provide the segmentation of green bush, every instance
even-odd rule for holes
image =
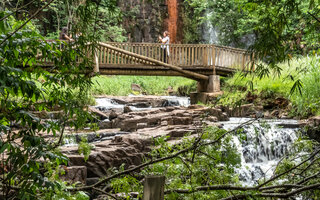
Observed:
[[[293,94],[290,99],[294,105],[295,111],[299,116],[318,115],[320,114],[320,61],[319,63],[320,59],[319,57],[314,57],[309,59],[310,61],[311,62],[305,63],[307,68],[308,67],[305,73],[301,73],[300,77],[302,82],[303,89],[301,90],[301,94],[297,93]]]
[[[259,94],[264,98],[273,98],[279,96],[285,97],[291,101],[292,105],[292,113],[297,116],[301,117],[305,117],[312,115],[320,114],[320,66],[319,57],[315,56],[308,57],[296,58],[286,62],[278,64],[281,73],[270,71],[269,75],[266,75],[261,78],[251,75],[245,76],[240,72],[236,73],[232,78],[226,80],[224,88],[225,94],[220,98],[219,102],[224,105],[232,105],[244,99],[247,93],[251,89],[255,94]],[[302,87],[300,92],[299,87],[295,87],[295,90],[292,90],[297,83],[301,83]],[[265,69],[269,67],[264,65]]]

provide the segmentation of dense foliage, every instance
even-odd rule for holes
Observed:
[[[0,11],[0,47],[0,78],[1,82],[0,91],[0,126],[1,138],[0,142],[1,164],[1,189],[4,199],[59,199],[68,197],[70,199],[88,199],[84,193],[75,193],[74,197],[64,191],[65,187],[60,181],[61,164],[66,165],[69,160],[60,153],[58,148],[61,142],[66,126],[77,129],[84,127],[90,118],[84,110],[84,99],[91,84],[90,74],[83,74],[93,66],[92,58],[86,56],[93,53],[95,37],[94,32],[97,3],[89,1],[81,3],[77,1],[72,2],[68,1],[66,4],[73,2],[74,16],[78,21],[73,27],[72,32],[79,31],[89,33],[70,43],[62,41],[47,42],[40,34],[28,18],[20,21],[11,16],[12,12],[4,10]],[[37,113],[45,113],[53,110],[59,110],[61,114],[60,120],[42,120],[37,117]],[[49,67],[48,71],[41,67],[40,58],[50,60],[54,65]],[[50,2],[43,2],[39,11],[50,5]],[[45,139],[47,135],[53,136],[54,140]]]
[[[253,37],[255,41],[254,50],[264,50],[267,55],[271,55],[271,51],[279,53],[294,51],[300,53],[304,51],[309,51],[318,47],[319,36],[317,33],[319,30],[319,23],[317,20],[317,13],[319,13],[319,1],[310,0],[296,1],[292,0],[276,1],[259,1],[237,0],[228,1],[224,0],[218,1],[212,0],[208,0],[201,4],[206,9],[212,12],[210,20],[215,27],[219,28],[221,43],[227,45],[231,44],[237,47],[247,46],[245,36]],[[272,55],[276,55],[274,52]]]

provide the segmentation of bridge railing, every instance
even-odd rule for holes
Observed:
[[[248,69],[248,64],[251,60],[250,54],[245,50],[221,46],[202,44],[169,44],[169,56],[166,61],[170,64],[182,67],[211,67],[215,66],[232,68],[242,70]],[[97,53],[99,57],[99,66],[118,66],[124,65],[126,66],[149,65],[151,64],[140,59],[136,59],[135,57],[122,54],[114,51],[102,46],[100,46]],[[146,43],[107,43],[113,46],[141,55],[161,61],[165,63],[165,56],[162,44]]]

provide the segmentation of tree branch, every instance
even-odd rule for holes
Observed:
[[[315,184],[303,187],[292,191],[287,193],[262,193],[257,195],[257,196],[264,197],[271,197],[284,198],[288,198],[295,195],[305,191],[315,189],[319,189],[320,185],[320,183],[316,183],[318,184]]]
[[[252,195],[241,194],[239,195],[233,195],[233,196],[221,199],[222,200],[237,200],[248,199],[249,195],[250,196]]]
[[[291,189],[292,188],[299,188],[303,187],[302,185],[292,184],[286,184],[282,185],[277,185],[271,186],[260,188],[259,187],[259,191],[269,190],[281,188]]]
[[[305,178],[296,184],[302,184],[310,180],[311,179],[316,177],[320,175],[320,172],[319,172],[315,174]]]
[[[286,187],[288,188],[299,187],[299,188],[290,192],[284,193],[259,193],[254,195],[250,194],[246,194],[236,195],[226,198],[222,199],[225,200],[238,199],[242,199],[249,196],[266,197],[284,198],[288,198],[305,191],[315,189],[319,189],[320,185],[320,183],[319,183],[307,186],[291,185],[286,185],[272,186],[264,188],[265,189],[269,188],[270,189],[274,189]],[[193,190],[184,189],[170,190],[165,191],[165,194],[176,193],[185,194],[189,194],[201,191],[208,191],[223,190],[244,191],[254,191],[258,189],[258,187],[246,187],[227,185],[217,185],[213,186],[203,186],[197,187]]]
[[[316,155],[320,152],[320,148],[319,148],[311,154],[307,159],[301,162],[297,165],[291,168],[286,171],[279,174],[273,177],[267,181],[263,183],[258,186],[260,188],[265,185],[271,182],[284,175],[297,168],[313,158]]]
[[[239,186],[225,185],[214,185],[210,186],[200,186],[195,188],[194,190],[182,189],[169,190],[165,191],[165,194],[175,193],[188,194],[189,194],[200,191],[205,191],[222,190],[231,190],[244,191],[253,190],[257,190],[257,187],[243,187]]]
[[[102,193],[116,200],[118,200],[118,198],[117,197],[102,190],[98,188],[94,187],[92,189]]]
[[[308,11],[308,14],[313,17],[316,21],[320,23],[320,19],[319,19],[314,15]]]

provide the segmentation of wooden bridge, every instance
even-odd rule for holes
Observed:
[[[170,44],[169,49],[170,55],[167,62],[164,62],[164,58],[162,44],[148,43],[99,43],[99,44],[95,52],[95,64],[94,71],[104,75],[141,75],[164,76],[185,76],[196,80],[205,79],[204,76],[217,75],[225,76],[237,70],[249,70],[249,62],[251,61],[251,57],[250,53],[244,50],[240,49],[215,45],[203,44]],[[46,66],[51,66],[51,62],[43,59],[42,64]]]
[[[165,61],[162,44],[146,43],[105,43],[99,42],[97,47],[94,51],[94,72],[104,75],[141,75],[164,76],[184,76],[198,81],[198,92],[214,92],[220,90],[219,75],[226,76],[238,70],[242,70],[247,71],[253,65],[248,65],[252,61],[250,53],[244,50],[235,48],[206,44],[169,44],[170,57]],[[41,62],[43,66],[49,66],[53,64],[43,58]]]

